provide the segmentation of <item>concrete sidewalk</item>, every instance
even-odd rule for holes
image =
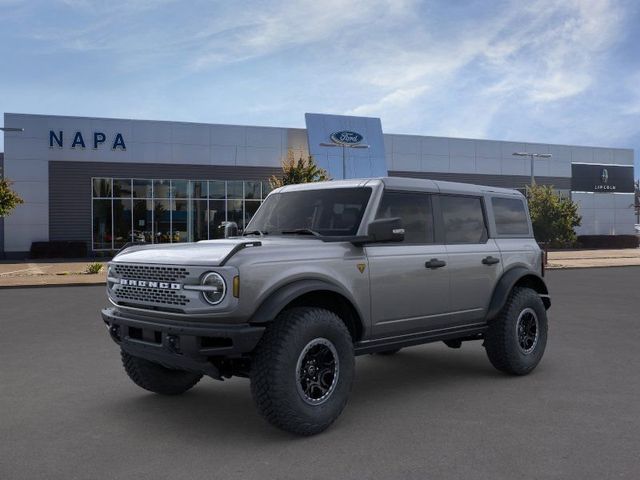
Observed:
[[[0,288],[25,286],[64,285],[81,285],[104,284],[106,280],[106,260],[99,262],[105,265],[99,274],[85,274],[88,265],[95,261],[88,259],[51,261],[38,260],[34,260],[18,262],[14,261],[0,261]],[[623,249],[619,250],[574,250],[549,252],[547,268],[553,269],[627,266],[640,266],[640,249]]]
[[[579,250],[553,251],[548,253],[548,259],[547,268],[581,268],[604,267],[631,266],[640,266],[640,248],[634,249],[604,250]]]
[[[59,261],[51,260],[30,260],[18,262],[14,261],[0,261],[0,288],[7,287],[53,285],[81,285],[104,284],[106,280],[106,261],[98,261],[87,259],[80,260],[63,260]],[[100,263],[104,265],[101,272],[97,274],[86,274],[86,268],[93,263]]]

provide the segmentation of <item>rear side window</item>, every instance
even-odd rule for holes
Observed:
[[[401,218],[402,223],[405,233],[404,243],[422,244],[434,242],[433,218],[430,195],[421,193],[385,191],[378,210],[376,218],[380,219],[397,217]]]
[[[529,224],[524,203],[521,199],[513,198],[503,198],[493,197],[492,202],[493,212],[495,217],[496,229],[498,235],[529,235]]]
[[[476,197],[470,197],[450,195],[444,195],[440,197],[440,202],[446,243],[451,244],[485,243],[488,237],[484,216],[481,199]]]

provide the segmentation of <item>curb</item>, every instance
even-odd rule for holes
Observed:
[[[636,267],[640,268],[640,265],[591,265],[587,266],[545,266],[545,270],[571,270],[588,269],[613,268],[631,268]]]
[[[66,287],[93,286],[97,286],[101,285],[106,286],[106,282],[77,282],[75,283],[47,284],[32,284],[10,285],[0,285],[0,290],[6,289],[29,288],[43,288]]]

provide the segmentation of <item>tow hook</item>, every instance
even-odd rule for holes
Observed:
[[[115,342],[120,343],[121,341],[120,329],[119,325],[108,325],[107,327],[110,335]]]
[[[180,350],[179,337],[178,337],[174,335],[167,335],[167,348],[173,353],[180,353]]]

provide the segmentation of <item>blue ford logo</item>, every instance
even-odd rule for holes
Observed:
[[[342,131],[335,132],[330,135],[330,139],[335,143],[341,145],[356,145],[361,143],[364,137],[360,134],[356,132],[346,130]]]

